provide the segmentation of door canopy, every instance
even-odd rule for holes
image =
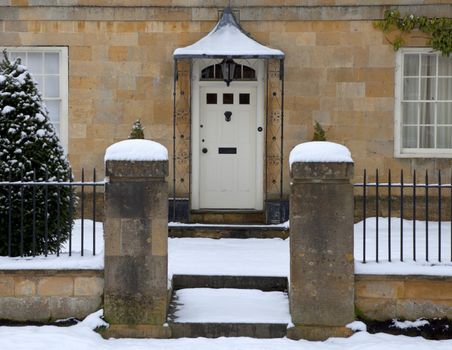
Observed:
[[[192,45],[176,49],[173,54],[173,59],[194,58],[251,58],[284,59],[284,52],[264,46],[251,38],[246,34],[237,22],[230,7],[224,9],[222,17],[213,29],[204,37]]]

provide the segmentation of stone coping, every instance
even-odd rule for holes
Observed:
[[[39,276],[48,275],[52,276],[55,275],[66,275],[87,276],[85,275],[93,276],[93,275],[102,277],[104,274],[104,269],[21,269],[1,270],[0,268],[0,275],[16,275],[14,274]]]
[[[55,2],[55,0],[30,0],[26,1],[14,0],[0,0],[0,6],[26,7],[41,6],[73,7],[84,6],[100,7],[103,6],[126,7],[190,7],[223,8],[227,2],[197,0],[192,0],[188,2],[185,0],[161,0],[155,5],[150,5],[148,0],[68,0]],[[232,8],[249,7],[286,7],[299,6],[300,0],[235,0],[231,2]],[[386,6],[409,5],[431,5],[447,4],[449,0],[366,0],[364,3],[369,6]],[[327,6],[331,7],[338,6],[349,6],[356,7],[363,6],[363,4],[357,4],[356,0],[310,0],[302,2],[304,7],[312,7]]]
[[[376,280],[387,281],[413,280],[419,280],[417,279],[426,280],[435,280],[448,281],[452,281],[452,276],[427,275],[383,275],[361,274],[355,274],[355,280],[358,281]]]
[[[223,7],[205,7],[200,4],[195,4],[189,7],[181,6],[151,6],[136,2],[137,6],[103,5],[84,5],[89,2],[67,5],[59,5],[55,6],[54,1],[29,2],[29,6],[11,6],[10,1],[0,0],[0,20],[15,20],[68,21],[73,20],[82,21],[86,20],[99,21],[218,21],[218,11]],[[440,17],[452,11],[452,5],[445,3],[435,4],[427,3],[421,5],[418,0],[417,4],[389,5],[353,5],[349,3],[346,5],[292,6],[252,6],[240,7],[240,21],[288,21],[311,20],[374,20],[383,18],[384,11],[390,7],[398,10],[403,14],[412,14],[433,17]]]

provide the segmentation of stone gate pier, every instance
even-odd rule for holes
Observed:
[[[352,333],[345,326],[354,320],[354,268],[353,245],[353,187],[351,183],[354,165],[348,149],[343,146],[329,142],[309,142],[295,147],[290,154],[291,172],[290,216],[290,310],[294,327],[288,329],[288,336],[295,339],[323,340],[333,336],[346,336]]]
[[[107,150],[105,158],[106,165],[105,210],[104,235],[105,239],[105,260],[104,315],[110,326],[105,333],[105,337],[141,337],[166,338],[170,336],[169,328],[165,327],[168,303],[167,250],[168,185],[165,179],[168,173],[167,150],[160,144],[147,140],[125,140],[111,146]]]

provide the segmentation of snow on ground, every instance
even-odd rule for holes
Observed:
[[[169,222],[168,225],[169,228],[176,227],[188,227],[192,228],[197,227],[201,227],[228,228],[258,228],[262,227],[267,228],[280,228],[289,229],[289,221],[287,221],[279,224],[271,224],[267,225],[259,224],[216,224],[194,223],[189,223],[173,222]]]
[[[336,143],[325,141],[314,141],[312,142],[305,142],[294,147],[290,153],[289,158],[290,167],[295,162],[341,162],[354,163],[350,152],[347,147]]]
[[[75,220],[72,235],[72,256],[69,256],[69,240],[62,247],[59,258],[54,254],[46,256],[42,255],[34,257],[16,257],[12,258],[8,257],[0,256],[0,269],[6,270],[23,269],[103,269],[104,265],[104,251],[103,228],[102,222],[96,222],[96,237],[95,241],[96,247],[96,255],[93,256],[93,220],[84,220],[84,256],[81,256],[81,243],[82,229],[81,220]]]
[[[415,321],[399,321],[394,319],[393,322],[392,327],[403,329],[414,328],[423,327],[421,326],[429,325],[429,321],[428,321],[424,319],[418,319]]]
[[[416,274],[425,275],[452,275],[451,248],[451,222],[441,222],[441,250],[442,262],[438,258],[438,222],[428,222],[428,241],[427,238],[425,221],[415,221],[416,235],[416,261],[414,261],[413,246],[413,220],[402,220],[403,232],[403,262],[401,261],[400,248],[401,237],[400,232],[401,222],[399,218],[391,218],[391,249],[389,251],[388,218],[378,217],[379,231],[378,237],[379,257],[380,262],[376,263],[376,256],[377,238],[376,229],[377,217],[366,218],[366,259],[367,263],[363,264],[363,221],[356,224],[354,232],[355,236],[354,255],[356,260],[355,269],[356,274],[377,274],[410,275]],[[426,261],[426,242],[428,242],[428,251],[429,261]],[[391,262],[387,261],[391,250]]]
[[[104,160],[108,160],[147,161],[162,161],[168,159],[168,152],[166,148],[159,143],[150,140],[138,139],[132,139],[128,140],[123,140],[112,145],[107,148]]]
[[[350,323],[345,326],[350,329],[354,332],[360,331],[365,332],[367,331],[367,326],[364,322],[360,321],[354,321]]]
[[[312,342],[303,340],[295,341],[284,338],[277,339],[225,338],[208,339],[204,338],[158,339],[104,339],[91,329],[104,323],[99,318],[101,311],[87,317],[82,323],[69,327],[44,326],[40,327],[31,326],[21,327],[0,327],[0,349],[5,350],[110,350],[227,350],[235,349],[246,350],[379,350],[452,350],[452,340],[433,341],[418,337],[395,336],[381,333],[372,335],[366,332],[359,332],[348,338],[331,338],[324,342]]]
[[[289,239],[259,239],[255,238],[243,239],[176,238],[171,238],[169,242],[169,279],[174,274],[271,276],[289,276]],[[356,274],[435,275],[452,276],[451,249],[451,222],[443,222],[441,226],[442,232],[441,240],[442,262],[438,262],[438,222],[429,222],[429,262],[425,260],[426,239],[425,222],[416,221],[416,249],[417,261],[413,261],[413,238],[412,234],[413,222],[409,220],[403,220],[403,231],[404,261],[400,262],[400,219],[394,218],[391,221],[392,234],[391,239],[392,262],[388,262],[388,218],[379,218],[379,262],[375,263],[376,251],[376,218],[367,218],[366,223],[366,263],[362,263],[363,251],[363,222],[355,224],[355,270]],[[80,254],[81,246],[81,221],[76,219],[72,241],[72,257],[68,256],[68,242],[63,248],[62,254],[58,258],[54,255],[37,257],[17,258],[0,257],[0,269],[103,269],[103,230],[102,223],[96,223],[96,255],[92,256],[92,220],[85,220],[84,233],[85,241],[83,258]],[[287,227],[289,223],[283,223],[283,227]],[[180,224],[172,223],[174,227]]]
[[[174,238],[169,240],[169,275],[178,274],[223,275],[271,276],[288,276],[289,270],[289,241],[281,239],[258,239],[254,238],[246,239],[219,239],[197,238]]]
[[[181,322],[194,323],[198,322],[237,323],[281,323],[288,324],[291,320],[288,297],[286,293],[273,291],[269,292],[253,289],[238,289],[224,288],[220,289],[202,288],[188,288],[176,291],[175,295],[175,299],[178,305],[175,314],[176,317],[175,322]]]

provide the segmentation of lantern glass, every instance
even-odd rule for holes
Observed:
[[[235,70],[236,63],[231,59],[224,59],[221,64],[221,69],[223,74],[223,78],[227,85],[228,87],[233,79]]]

